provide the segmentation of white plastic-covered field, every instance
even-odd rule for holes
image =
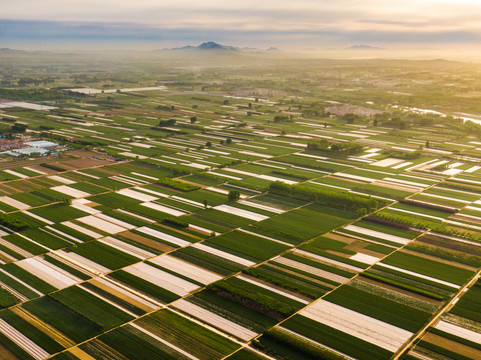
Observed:
[[[123,299],[127,301],[131,304],[148,312],[155,310],[161,307],[161,304],[152,299],[147,299],[146,295],[138,293],[136,291],[118,283],[114,280],[109,278],[97,277],[89,281],[93,284],[102,289],[107,291],[113,295]]]
[[[98,275],[102,275],[111,272],[112,270],[91,260],[84,257],[73,252],[67,252],[63,250],[57,250],[52,253],[57,256],[68,261],[77,266],[90,272]]]
[[[414,334],[408,331],[365,315],[321,299],[300,312],[300,314],[315,321],[319,322],[335,329],[368,342],[392,352],[395,352]]]
[[[404,162],[404,160],[397,158],[385,158],[387,159],[380,160],[376,162],[371,163],[371,165],[381,167],[389,167],[400,164],[400,163]]]
[[[125,228],[117,225],[105,220],[98,218],[93,215],[89,215],[89,216],[82,217],[77,219],[76,220],[85,224],[91,226],[109,234],[114,234],[125,231],[127,229]]]
[[[481,167],[479,166],[474,166],[464,171],[467,173],[472,173],[477,171],[481,169]]]
[[[136,226],[121,220],[115,218],[108,215],[101,213],[99,213],[94,216],[96,217],[103,220],[107,221],[116,225],[120,226],[129,230],[136,228]]]
[[[76,277],[62,269],[42,259],[35,257],[22,260],[16,262],[17,265],[27,271],[58,289],[62,289],[75,284],[82,280]]]
[[[47,111],[48,110],[58,109],[58,107],[47,106],[47,105],[31,103],[18,101],[8,101],[10,102],[5,102],[0,104],[0,109],[7,108],[13,108],[17,107],[36,111],[39,110]]]
[[[464,203],[468,204],[472,202],[473,201],[465,200],[457,198],[442,196],[443,195],[432,194],[428,192],[423,192],[422,195],[436,198],[440,198],[440,199],[452,201]]]
[[[152,190],[147,188],[137,187],[136,190],[148,193],[148,194],[152,194],[159,198],[164,197],[168,197],[170,196],[161,192]]]
[[[244,151],[239,151],[239,153],[247,155],[255,156],[265,158],[270,158],[274,157],[272,155],[260,153],[252,151],[246,150],[242,150]]]
[[[131,172],[132,175],[134,175],[142,177],[150,180],[157,181],[158,179],[159,178],[148,175],[136,172]]]
[[[246,176],[250,176],[259,178],[264,180],[273,181],[278,181],[291,185],[297,184],[299,182],[295,181],[286,179],[272,176],[263,174],[259,174],[245,171],[237,169],[227,168],[224,170],[240,174]]]
[[[396,178],[392,177],[385,177],[384,180],[409,186],[417,187],[422,189],[427,187],[429,185],[422,183],[406,180]]]
[[[469,330],[457,325],[449,323],[445,321],[441,320],[435,327],[435,328],[448,333],[473,342],[481,345],[481,335],[480,333]]]
[[[22,333],[16,329],[11,325],[2,319],[0,319],[0,332],[24,350],[35,359],[40,360],[46,359],[50,354]]]
[[[333,265],[333,266],[343,268],[349,271],[358,273],[362,271],[363,271],[363,269],[346,263],[329,258],[312,253],[303,250],[297,249],[295,249],[294,252],[297,256],[298,255],[308,258],[309,258],[322,263]]]
[[[117,193],[131,198],[136,199],[143,202],[147,202],[156,200],[159,198],[149,195],[145,194],[141,192],[130,189],[123,189],[118,191],[117,192]]]
[[[54,228],[50,226],[45,226],[42,230],[55,236],[60,235],[65,238],[74,242],[78,243],[82,242],[81,240],[62,231]]]
[[[94,208],[87,205],[86,204],[90,203],[90,201],[85,199],[73,199],[72,202],[71,206],[86,213],[93,215],[93,214],[97,214],[101,212],[100,210]]]
[[[53,187],[50,189],[70,196],[71,196],[75,198],[83,198],[91,195],[91,194],[81,190],[75,189],[66,185],[63,185],[59,186]]]
[[[212,247],[205,245],[201,243],[196,243],[191,246],[205,252],[206,252],[227,260],[246,266],[251,266],[255,264],[255,262],[248,260],[221,250],[216,249]]]
[[[91,230],[76,224],[69,221],[65,221],[61,223],[61,224],[71,228],[72,229],[91,237],[97,239],[102,237],[104,236]]]
[[[120,240],[108,236],[99,240],[97,240],[109,246],[117,249],[125,253],[129,254],[142,260],[156,256],[156,254],[150,252],[130,244],[124,242]]]
[[[0,201],[8,205],[16,208],[20,210],[25,210],[31,207],[29,206],[31,205],[26,204],[15,199],[11,198],[7,196],[1,196],[0,199]]]
[[[279,209],[271,206],[263,205],[265,204],[260,204],[246,200],[242,200],[238,203],[245,205],[260,209],[261,210],[263,210],[271,212],[278,214],[284,213],[286,211],[281,209]]]
[[[374,185],[387,188],[409,192],[418,192],[424,189],[424,187],[420,188],[422,187],[409,186],[405,184],[401,184],[393,182],[381,180],[377,180],[373,182],[373,186]]]
[[[36,173],[40,175],[46,175],[47,173],[45,172],[32,167],[24,166],[26,167],[22,167],[25,169],[29,171],[35,172]]]
[[[211,174],[227,178],[235,180],[242,180],[242,178],[240,177],[238,177],[230,175],[225,174],[212,171],[207,172],[210,174]]]
[[[374,264],[380,260],[380,258],[373,256],[361,253],[356,253],[356,254],[351,256],[350,259],[353,260],[370,265]]]
[[[413,164],[413,162],[403,162],[394,166],[391,167],[394,169],[400,169]]]
[[[15,171],[10,169],[7,169],[3,170],[3,171],[17,177],[24,179],[29,177],[29,176]]]
[[[222,276],[200,267],[189,263],[180,259],[167,255],[161,255],[154,258],[150,259],[150,262],[154,263],[164,268],[196,281],[206,285],[219,280],[222,279]]]
[[[173,236],[154,229],[144,226],[145,227],[140,227],[135,230],[145,234],[160,240],[182,247],[189,245],[191,244],[187,241]]]
[[[214,209],[224,212],[228,213],[242,217],[252,220],[257,221],[261,221],[266,219],[270,217],[263,215],[257,213],[242,209],[237,208],[229,205],[223,204],[221,205],[215,206]]]
[[[376,181],[376,179],[363,176],[355,175],[341,172],[337,172],[332,175],[334,176],[346,178],[354,180],[357,180],[365,182],[372,182]]]
[[[194,360],[201,360],[175,345],[169,342],[157,335],[136,324],[131,322],[126,326],[131,326],[135,328],[136,330],[140,331],[146,335],[168,347],[179,353],[178,358]]]
[[[200,208],[204,208],[204,204],[193,200],[177,196],[174,195],[174,196],[169,197],[172,199]],[[209,205],[208,207],[210,207]]]
[[[273,262],[277,263],[302,271],[306,272],[315,276],[317,276],[333,281],[340,283],[343,283],[349,280],[349,278],[326,271],[300,262],[283,257],[278,257],[273,260]]]
[[[211,312],[201,307],[182,299],[181,299],[173,303],[174,307],[193,317],[198,319],[212,326],[225,332],[233,335],[240,339],[247,341],[251,340],[253,337],[257,336],[257,333],[252,331],[225,318]]]
[[[179,211],[166,206],[155,203],[149,202],[143,202],[145,203],[141,203],[141,205],[152,209],[155,210],[166,213],[170,215],[177,216],[181,216],[186,214],[186,212]]]
[[[180,296],[186,296],[191,292],[199,288],[199,286],[195,284],[145,263],[139,263],[123,268],[123,270],[131,274],[169,291]]]
[[[344,229],[358,233],[364,235],[371,236],[377,238],[387,240],[396,243],[404,245],[411,241],[410,239],[404,238],[397,236],[369,229],[354,225],[349,225],[344,228]]]
[[[75,181],[56,175],[51,175],[53,176],[48,176],[49,179],[62,183],[66,185],[74,184],[75,182]]]
[[[37,294],[41,296],[44,295],[44,294],[32,286],[23,281],[19,278],[11,274],[5,270],[1,268],[0,267],[0,272],[9,277],[13,279],[22,285],[26,287]]]

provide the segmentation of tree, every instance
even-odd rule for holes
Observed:
[[[229,105],[229,101],[228,100],[224,100],[223,103],[223,105]]]
[[[176,124],[176,120],[174,119],[171,119],[167,120],[160,120],[158,126],[158,127],[173,126]]]
[[[237,190],[230,190],[228,194],[228,198],[229,202],[235,202],[239,200],[240,198],[240,192]]]
[[[231,144],[232,143],[232,139],[231,138],[227,138],[226,140],[226,144]]]
[[[208,143],[207,141],[205,145],[207,148],[211,148],[212,146],[212,144],[209,140]]]
[[[368,212],[366,208],[360,208],[356,210],[357,215],[359,216],[363,216],[367,215]]]
[[[208,205],[208,201],[209,200],[205,199],[203,201],[204,208],[207,209]]]
[[[72,203],[72,199],[70,198],[64,198],[63,201],[63,203],[67,205],[71,205]]]
[[[14,133],[21,133],[26,132],[26,130],[28,126],[24,124],[17,123],[11,126],[11,131]]]
[[[193,116],[190,118],[190,122],[192,123],[195,123],[197,120],[197,116]]]
[[[430,143],[428,139],[425,144],[425,147],[428,148],[430,147]]]
[[[350,113],[348,113],[344,115],[343,114],[342,118],[347,121],[345,122],[348,124],[352,124],[361,117],[358,116],[358,115]]]
[[[274,120],[275,123],[283,122],[287,122],[291,120],[290,119],[289,116],[285,115],[276,115],[273,120]]]

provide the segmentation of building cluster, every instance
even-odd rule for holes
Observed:
[[[10,140],[9,142],[16,147],[10,147],[9,150],[4,151],[0,152],[0,154],[5,154],[17,157],[28,157],[36,155],[46,155],[52,153],[54,153],[59,144],[50,141],[42,140],[29,141],[22,143],[15,143]]]

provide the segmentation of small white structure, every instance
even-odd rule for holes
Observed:
[[[33,148],[52,148],[58,146],[59,144],[50,141],[42,140],[37,140],[39,141],[34,141],[26,142],[25,144]]]
[[[29,156],[36,153],[39,153],[43,155],[47,153],[49,151],[43,148],[29,147],[27,148],[15,149],[5,152],[7,154],[14,156],[28,155]]]

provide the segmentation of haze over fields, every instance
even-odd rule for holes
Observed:
[[[146,0],[133,1],[93,0],[69,2],[68,7],[62,0],[45,0],[40,7],[35,0],[10,1],[3,5],[0,23],[0,34],[3,47],[25,48],[38,50],[111,49],[141,49],[148,50],[197,44],[211,40],[240,47],[267,48],[271,46],[308,53],[322,54],[326,56],[369,57],[409,56],[428,57],[462,57],[471,62],[481,35],[481,2],[473,0],[415,1],[392,0],[387,2],[380,0],[354,1],[350,0],[330,1],[307,0],[299,1],[281,1],[269,0],[261,2],[250,0],[240,2],[212,0],[204,1],[182,0],[177,2]]]

